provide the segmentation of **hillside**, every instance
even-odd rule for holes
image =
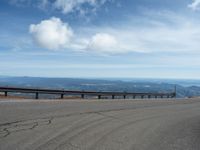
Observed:
[[[182,81],[174,80],[161,80],[143,79],[145,80],[139,79],[126,80],[118,79],[111,79],[85,79],[63,78],[50,78],[28,77],[0,77],[0,86],[26,87],[47,88],[54,89],[79,90],[100,91],[117,91],[138,92],[170,92],[174,91],[175,83],[177,87],[177,97],[191,97],[200,96],[200,88],[199,86],[184,86],[186,83],[190,85],[191,84],[195,81],[190,82],[188,81],[180,82]],[[178,85],[181,84],[182,83],[182,85]]]

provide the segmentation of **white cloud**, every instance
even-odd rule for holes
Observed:
[[[86,14],[90,12],[94,12],[101,6],[108,1],[113,1],[111,0],[9,0],[9,3],[16,6],[33,6],[44,10],[47,9],[52,8],[60,11],[64,14],[70,14],[68,13],[78,12],[79,14],[84,16]]]
[[[67,14],[72,12],[77,11],[80,13],[85,13],[86,9],[83,8],[83,5],[86,4],[90,6],[94,10],[98,7],[105,3],[105,2],[109,0],[56,0],[54,4],[53,3],[54,8],[58,9],[62,11],[62,13]]]
[[[117,37],[119,37],[120,42],[127,47],[128,47],[129,51],[136,52],[155,53],[179,53],[181,54],[186,53],[190,54],[195,53],[200,53],[199,49],[200,45],[199,40],[200,42],[200,29],[198,24],[184,24],[183,22],[183,24],[177,27],[162,26],[142,28],[132,27],[129,31],[129,27],[127,27],[119,29],[115,29],[115,33]]]
[[[118,54],[130,52],[144,52],[133,49],[133,46],[127,45],[126,45],[127,43],[125,42],[117,36],[114,35],[116,34],[112,34],[108,32],[100,32],[89,36],[85,35],[84,38],[78,37],[74,39],[76,39],[71,46],[71,49],[78,51],[91,53],[95,53],[103,55],[112,54]]]
[[[41,47],[44,48],[51,50],[70,50],[68,49],[75,51],[88,52],[106,54],[112,54],[125,53],[133,50],[129,47],[119,40],[113,35],[105,32],[96,33],[88,37],[86,33],[83,38],[78,34],[76,36],[74,33],[67,23],[62,22],[59,18],[57,18],[53,17],[48,20],[44,20],[42,21],[38,24],[34,24],[30,25],[29,30],[36,44]]]
[[[45,48],[52,50],[56,50],[64,48],[70,45],[70,42],[73,35],[73,31],[72,30],[67,23],[63,23],[59,18],[52,17],[51,19],[42,21],[38,24],[34,24],[30,25],[29,32],[32,34],[33,38],[38,45]]]
[[[160,27],[152,29],[147,29],[144,31],[141,30],[137,31],[133,31],[130,33],[137,35],[136,39],[141,44],[138,44],[138,49],[149,52],[158,52],[177,53],[186,52],[190,53],[197,52],[199,51],[200,29],[193,25],[183,25],[178,28],[166,27]]]
[[[56,32],[55,37],[49,35],[49,30],[43,22],[52,22],[52,19],[44,21],[37,25],[33,25],[30,27],[30,31],[33,35],[34,38],[39,45],[51,49],[57,49],[61,47],[67,51],[71,50],[81,52],[94,53],[106,55],[109,54],[116,54],[133,52],[150,54],[151,53],[157,54],[161,53],[176,54],[200,54],[200,49],[199,51],[200,43],[200,22],[186,17],[182,17],[177,15],[170,12],[169,15],[165,11],[164,13],[160,12],[159,16],[153,15],[154,19],[149,20],[149,18],[141,20],[142,26],[135,25],[134,19],[129,18],[129,20],[122,25],[122,23],[120,26],[116,25],[111,28],[106,26],[92,27],[84,27],[74,28],[75,33],[74,35],[72,29],[68,25],[57,18],[59,26],[57,26],[55,32]],[[64,38],[58,34],[64,34],[65,40],[61,40]],[[65,28],[66,32],[62,32],[62,28]],[[57,34],[58,30],[60,32]]]
[[[98,33],[92,37],[88,44],[88,47],[87,48],[92,50],[104,52],[111,52],[115,49],[117,48],[118,43],[115,37],[109,34],[105,33]]]
[[[145,19],[141,18],[142,26],[137,26],[134,21],[134,19],[129,18],[129,20],[122,25],[118,26],[119,25],[112,26],[112,28],[106,27],[88,28],[84,33],[108,33],[113,36],[116,42],[110,42],[116,44],[111,44],[110,48],[106,48],[104,47],[102,48],[99,46],[107,44],[98,44],[100,43],[104,43],[100,40],[90,40],[89,46],[91,51],[93,47],[97,52],[108,53],[126,53],[130,52],[160,54],[160,53],[177,55],[178,54],[200,54],[200,42],[199,44],[200,38],[200,23],[198,20],[194,20],[186,17],[182,17],[176,14],[168,13],[171,15],[166,15],[167,12],[160,12],[159,16],[156,17],[156,14],[153,15],[155,19],[148,20],[149,18]],[[98,41],[96,42],[91,42],[93,41]],[[92,45],[91,43],[96,43]],[[92,46],[96,45],[98,46]]]
[[[46,7],[50,4],[49,0],[40,0],[37,6],[38,6],[38,8],[45,10]]]
[[[114,34],[104,33],[98,33],[94,35],[88,40],[87,45],[84,50],[87,51],[91,52],[95,52],[103,54],[114,54],[125,53],[133,51],[132,47],[130,47],[121,41],[122,40],[117,38]],[[134,51],[137,52],[137,50]]]
[[[194,10],[199,10],[200,8],[200,0],[193,0],[193,3],[189,4],[188,7]]]

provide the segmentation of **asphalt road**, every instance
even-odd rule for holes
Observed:
[[[20,101],[10,100],[0,100],[0,150],[200,150],[200,99],[189,99],[187,100],[117,100],[88,100],[64,101],[26,100]]]

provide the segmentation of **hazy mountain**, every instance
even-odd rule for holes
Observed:
[[[25,87],[46,88],[55,89],[78,90],[100,91],[116,91],[137,92],[173,92],[176,83],[177,87],[177,97],[185,97],[200,96],[200,87],[198,86],[185,86],[188,85],[195,85],[193,80],[172,80],[150,79],[97,79],[86,79],[64,78],[51,78],[29,77],[0,77],[0,86],[4,86]]]

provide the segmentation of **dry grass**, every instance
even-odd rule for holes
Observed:
[[[4,99],[2,100],[9,99],[26,99],[24,97],[18,96],[8,96],[10,95],[6,96],[4,94],[0,94],[0,100]]]

